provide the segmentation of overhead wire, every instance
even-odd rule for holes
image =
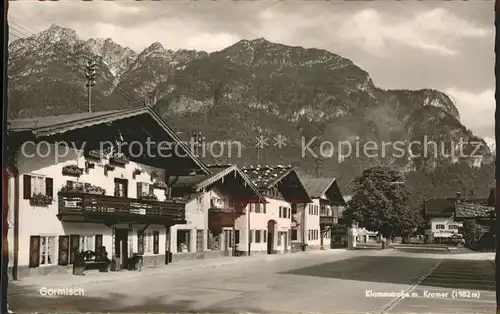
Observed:
[[[98,76],[102,78],[102,83],[103,83],[112,90],[115,95],[119,96],[123,99],[127,101],[127,103],[133,102],[138,105],[143,106],[144,105],[143,96],[140,101],[133,95],[127,92],[123,91],[120,87],[116,86],[111,82],[107,80],[103,73],[98,71]],[[9,18],[9,35],[13,35],[17,40],[33,37],[40,32],[34,33],[29,30],[27,26],[23,26],[20,22],[13,18]],[[74,67],[77,72],[81,72],[84,78],[86,74],[86,70],[84,70],[84,66],[70,56],[64,60],[69,65]],[[67,54],[67,52],[57,45],[53,45],[51,48],[62,54]],[[94,60],[91,56],[81,56],[87,61]]]

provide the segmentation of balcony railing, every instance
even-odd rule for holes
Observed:
[[[180,221],[185,220],[185,209],[186,201],[182,200],[171,200],[161,201],[133,199],[129,198],[92,194],[77,192],[61,192],[58,194],[59,204],[59,213],[60,217],[66,215],[75,216],[84,216],[125,217],[144,217],[168,219],[174,221]]]
[[[332,216],[320,216],[320,225],[332,225],[338,223],[338,219],[336,217]]]

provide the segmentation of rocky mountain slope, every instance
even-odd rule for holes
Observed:
[[[93,90],[93,110],[128,108],[150,104],[178,130],[186,136],[192,132],[201,131],[209,144],[213,141],[238,142],[242,145],[241,157],[233,148],[232,157],[226,151],[223,157],[214,158],[206,157],[211,162],[237,162],[241,164],[295,164],[310,172],[321,169],[321,175],[333,175],[346,182],[370,165],[389,164],[405,171],[429,171],[438,167],[446,167],[458,161],[452,156],[440,156],[413,157],[396,155],[395,141],[403,148],[413,141],[434,141],[445,144],[443,150],[447,152],[455,151],[459,140],[484,142],[461,124],[459,112],[448,96],[436,90],[382,90],[373,83],[368,73],[346,58],[324,50],[288,46],[270,42],[264,39],[242,40],[227,48],[213,53],[185,50],[173,51],[166,49],[159,43],[155,43],[141,52],[135,52],[108,39],[81,40],[74,30],[52,25],[48,30],[11,43],[9,61],[10,117],[40,116],[86,111],[85,65],[88,60],[96,60],[98,67],[97,85]],[[465,159],[468,166],[490,164],[493,158],[487,146],[483,145],[476,158]],[[379,146],[377,156],[365,156],[361,146],[368,141],[375,141]],[[343,142],[342,149],[345,155],[349,144],[354,150],[350,156],[338,161],[339,142]],[[259,149],[255,147],[257,136],[269,137],[269,146]],[[323,148],[323,157],[317,158],[307,150],[304,156],[302,148],[313,139],[310,149],[317,153]],[[284,135],[286,147],[274,147],[272,137]],[[334,143],[332,156],[327,144],[319,145],[326,141]],[[412,147],[413,154],[422,153],[422,148]],[[387,143],[382,153],[382,142]],[[355,152],[356,145],[362,150]]]

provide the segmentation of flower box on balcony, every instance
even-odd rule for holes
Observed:
[[[119,153],[111,156],[109,160],[110,162],[111,163],[117,165],[125,165],[129,163],[129,160],[123,154]]]
[[[69,166],[64,166],[62,169],[62,174],[65,175],[70,176],[74,176],[78,177],[82,175],[84,170],[85,169],[80,168],[76,165],[67,165]]]
[[[97,150],[90,150],[85,153],[85,157],[88,159],[92,159],[99,160],[101,159],[101,153]]]
[[[161,189],[168,189],[168,185],[164,182],[160,181],[158,181],[153,184],[154,188]]]
[[[38,194],[34,194],[30,199],[30,204],[33,206],[46,206],[52,204],[53,200],[52,197],[39,193]]]
[[[156,195],[152,194],[144,194],[139,197],[139,199],[147,201],[158,201],[158,197]]]
[[[82,193],[98,195],[104,195],[106,194],[106,190],[100,187],[95,185],[88,184],[82,185],[84,184],[79,184],[77,185],[66,185],[61,188],[60,192],[69,192]]]

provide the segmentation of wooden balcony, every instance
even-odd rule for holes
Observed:
[[[215,202],[212,200],[208,218],[209,220],[209,230],[216,232],[220,232],[222,228],[226,228],[233,227],[234,221],[238,218],[244,214],[244,207],[247,204],[239,204],[228,200],[224,200],[221,202]]]
[[[332,216],[320,216],[320,226],[332,226],[337,223],[335,221],[336,219]]]
[[[86,222],[103,223],[109,225],[121,223],[156,224],[168,225],[185,223],[185,208],[186,202],[182,200],[172,200],[162,201],[144,200],[77,192],[59,192],[58,199],[59,210],[58,217],[61,221],[72,222]]]

